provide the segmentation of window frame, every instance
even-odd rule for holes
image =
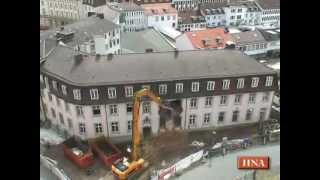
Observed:
[[[191,98],[190,100],[190,104],[189,105],[190,109],[196,109],[198,104],[198,98]],[[194,104],[196,105],[193,105]]]
[[[221,123],[225,121],[225,117],[226,113],[225,111],[220,111],[218,114],[218,121],[216,122]],[[222,119],[221,121],[220,117],[222,117]],[[221,115],[222,113],[222,116]]]
[[[93,105],[92,108],[92,114],[94,117],[101,116],[101,109],[100,105]],[[99,113],[97,114],[94,113],[97,111],[99,111]]]
[[[271,76],[268,76],[267,75],[266,80],[265,86],[268,87],[272,86],[273,82],[273,78],[275,77]]]
[[[81,135],[85,135],[86,133],[86,127],[85,123],[81,122],[79,124],[79,134]]]
[[[108,98],[111,99],[116,99],[117,97],[116,88],[114,87],[109,87],[107,91],[108,91]]]
[[[134,93],[133,92],[133,86],[125,86],[125,96],[128,97],[132,97]]]
[[[90,96],[91,100],[98,100],[99,98],[99,90],[96,88],[92,89],[90,89]]]
[[[109,105],[110,115],[114,115],[114,116],[118,115],[118,105],[116,104],[111,104]]]
[[[73,93],[75,101],[76,100],[81,100],[81,90],[79,89],[73,89]]]
[[[160,84],[159,87],[158,91],[159,89],[159,95],[166,95],[167,93],[167,84]]]
[[[207,81],[207,91],[214,91],[215,85],[215,81]]]
[[[176,93],[183,93],[183,83],[176,83]]]
[[[66,85],[61,85],[61,87],[63,95],[67,96],[67,89]]]
[[[220,103],[218,103],[222,106],[228,105],[227,104],[228,100],[228,96],[226,95],[221,95],[220,98]],[[224,96],[225,98],[223,98]],[[224,101],[222,100],[224,99]],[[225,103],[222,103],[223,102]]]
[[[114,121],[112,122],[111,123],[111,133],[115,134],[119,134],[120,133],[119,122]],[[115,127],[116,131],[114,129]]]
[[[102,123],[94,123],[95,131],[96,134],[103,134],[103,128]]]
[[[255,88],[259,86],[259,77],[253,77],[251,81],[251,88]]]
[[[240,105],[241,104],[242,94],[236,94],[235,97],[234,104],[236,105]],[[238,100],[237,101],[237,99],[238,99]]]
[[[230,87],[230,80],[229,79],[225,79],[223,80],[222,81],[222,90],[228,90]]]
[[[205,107],[212,107],[213,103],[212,105],[213,97],[214,96],[209,96],[205,97]],[[210,100],[209,101],[209,99],[210,99]],[[209,102],[211,103],[208,103]]]
[[[244,83],[245,79],[243,78],[238,78],[237,81],[237,89],[241,89],[244,88]]]
[[[191,92],[199,92],[199,88],[200,84],[199,82],[192,82],[191,87]]]

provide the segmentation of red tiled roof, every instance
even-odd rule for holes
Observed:
[[[224,28],[214,28],[212,29],[202,30],[198,31],[188,32],[185,33],[189,39],[192,44],[194,48],[199,49],[204,49],[221,48],[225,48],[227,42],[231,40],[231,37],[229,33],[227,31],[226,34]],[[218,38],[220,42],[218,44],[217,40]]]
[[[171,6],[171,3],[157,3],[155,4],[142,4],[141,7],[143,7],[144,10],[146,15],[155,15],[172,14],[176,14],[177,12],[177,10]]]

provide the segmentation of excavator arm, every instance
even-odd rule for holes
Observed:
[[[135,93],[134,99],[133,118],[133,132],[132,130],[133,143],[132,160],[135,161],[136,161],[140,158],[141,154],[141,147],[140,149],[141,144],[141,140],[140,123],[141,123],[140,118],[140,114],[141,98],[144,97],[149,97],[152,101],[156,102],[159,106],[164,107],[161,103],[160,97],[157,96],[147,89],[142,89]]]

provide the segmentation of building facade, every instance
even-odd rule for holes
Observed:
[[[79,20],[80,18],[80,7],[82,3],[81,0],[47,0],[48,10],[48,15],[52,17],[69,19],[74,20]]]
[[[206,28],[206,21],[204,17],[205,16],[202,16],[199,10],[189,10],[187,11],[179,11],[178,16],[179,16],[178,25],[179,23],[178,30],[182,32],[192,31],[205,30]]]
[[[160,3],[158,4],[145,4],[141,5],[143,8],[146,16],[147,24],[148,27],[156,27],[154,28],[161,27],[171,27],[176,29],[178,26],[178,14],[175,8],[172,7],[170,3]]]
[[[47,16],[48,14],[48,0],[40,0],[40,16]]]
[[[100,57],[98,61],[95,56],[84,56],[74,53],[73,49],[62,50],[66,48],[58,45],[56,50],[49,55],[41,65],[40,79],[44,110],[49,120],[53,126],[71,135],[79,136],[83,139],[94,138],[102,135],[114,139],[126,139],[130,138],[132,127],[133,96],[135,92],[143,88],[148,88],[161,97],[165,104],[173,108],[175,113],[169,113],[159,108],[157,104],[146,99],[143,100],[140,112],[141,118],[141,131],[143,136],[159,134],[160,129],[167,128],[168,122],[172,121],[176,128],[188,131],[252,123],[268,119],[274,92],[277,88],[277,77],[276,72],[262,65],[240,52],[223,50],[215,51],[211,50],[136,54]],[[70,59],[70,55],[76,57]],[[232,65],[231,61],[238,65]],[[72,69],[72,73],[66,74]],[[73,67],[76,62],[77,68]],[[60,55],[62,51],[64,56]]]
[[[189,10],[196,10],[198,7],[198,2],[199,4],[198,0],[172,0],[172,2],[171,2],[178,11]]]
[[[262,12],[261,19],[261,24],[265,26],[280,27],[280,0],[258,0],[257,3],[257,4],[260,8]]]

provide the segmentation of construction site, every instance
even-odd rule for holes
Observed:
[[[88,142],[84,142],[73,136],[59,145],[48,150],[45,155],[62,163],[63,168],[71,177],[71,179],[94,179],[98,176],[103,177],[109,176],[115,179],[150,179],[151,174],[158,170],[167,168],[188,156],[201,150],[201,159],[202,157],[203,149],[210,149],[214,145],[221,142],[226,138],[231,139],[247,138],[253,135],[258,134],[259,124],[255,123],[248,125],[218,128],[212,127],[205,130],[191,131],[183,131],[179,128],[181,121],[179,114],[182,110],[177,100],[170,103],[164,103],[155,95],[150,91],[146,89],[136,92],[134,103],[132,141],[117,143],[113,142],[107,138],[103,137],[88,140]],[[158,104],[160,108],[159,112],[160,116],[160,133],[156,136],[144,132],[142,137],[140,130],[140,109],[141,99],[147,97]],[[70,165],[70,161],[65,164],[65,158],[69,159],[75,165]],[[85,148],[85,152],[80,150]],[[80,173],[73,173],[79,171]]]

